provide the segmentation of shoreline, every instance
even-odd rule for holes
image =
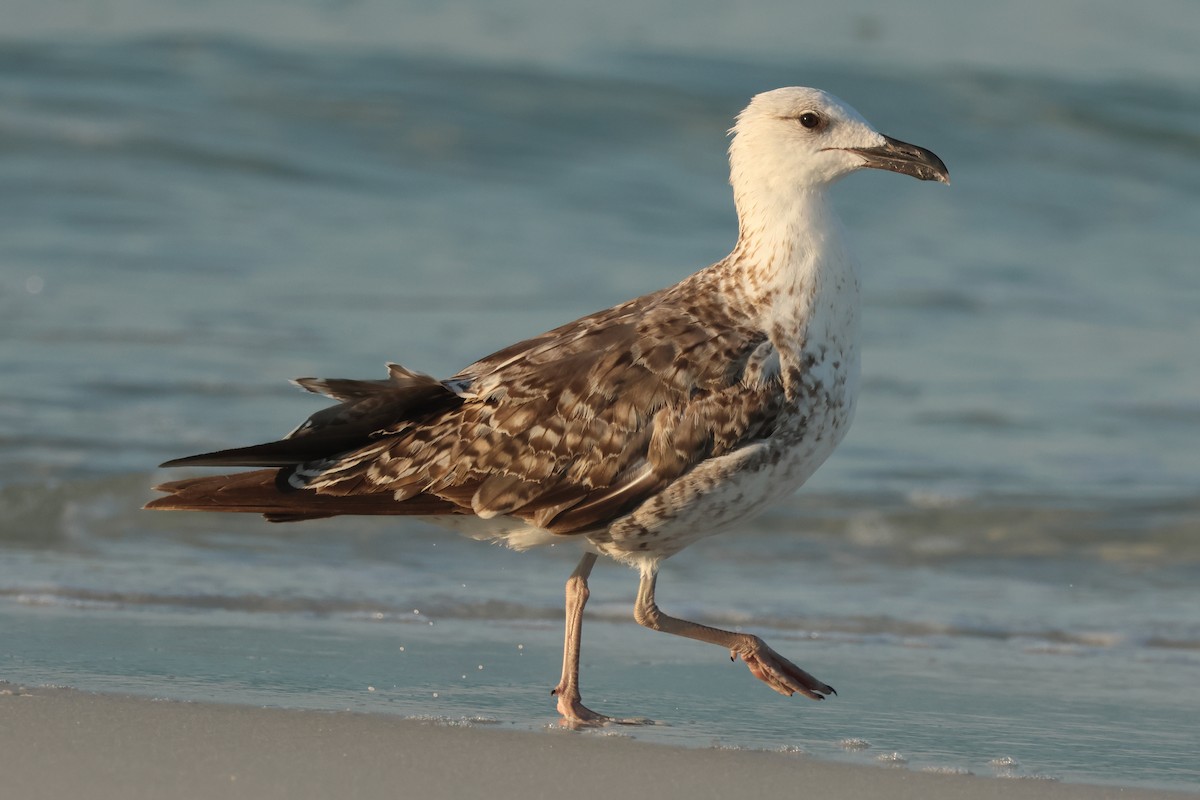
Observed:
[[[1061,783],[1057,781],[916,772],[900,767],[849,764],[790,754],[748,750],[692,749],[638,741],[617,728],[588,732],[503,730],[490,725],[455,724],[357,712],[311,711],[186,702],[92,693],[64,688],[30,688],[0,682],[0,751],[3,755],[6,795],[30,799],[78,796],[101,800],[124,798],[263,798],[488,797],[494,800],[569,796],[573,799],[630,796],[725,798],[747,794],[806,795],[830,799],[869,798],[950,800],[969,796],[973,800],[1068,799],[1183,800],[1200,794],[1153,789]]]

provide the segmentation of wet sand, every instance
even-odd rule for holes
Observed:
[[[505,799],[646,797],[719,798],[754,796],[912,800],[1107,798],[1138,800],[1200,797],[1185,793],[1065,784],[1050,781],[920,773],[904,769],[824,762],[797,755],[768,752],[688,749],[643,743],[625,736],[550,730],[540,733],[505,730],[497,726],[467,726],[347,712],[313,712],[166,701],[0,684],[0,755],[3,796],[24,799],[79,797],[97,800],[148,798],[473,798]]]

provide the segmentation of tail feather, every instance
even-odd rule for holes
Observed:
[[[425,516],[464,513],[460,507],[439,498],[421,495],[397,503],[391,493],[366,494],[339,496],[319,494],[311,490],[297,489],[280,480],[280,470],[265,469],[215,476],[191,478],[163,484],[154,488],[166,494],[146,504],[145,509],[250,513],[263,514],[268,520],[282,522],[346,515],[420,515]]]

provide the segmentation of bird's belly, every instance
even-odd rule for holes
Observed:
[[[577,535],[554,534],[512,517],[483,519],[470,515],[429,518],[436,524],[454,529],[476,539],[496,541],[517,550],[574,540],[588,549],[632,565],[668,557],[699,540],[748,521],[804,484],[836,448],[849,428],[856,405],[858,370],[856,353],[839,351],[834,358],[809,361],[804,384],[798,383],[771,436],[753,442],[721,456],[705,460],[657,494],[603,530]]]

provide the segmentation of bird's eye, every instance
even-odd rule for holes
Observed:
[[[821,118],[816,112],[804,112],[797,118],[802,126],[807,129],[815,129],[821,124]]]

